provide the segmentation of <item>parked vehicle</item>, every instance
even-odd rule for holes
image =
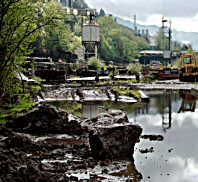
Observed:
[[[182,65],[182,69],[181,67],[179,77],[180,81],[194,81],[198,80],[198,67],[196,61],[197,63],[196,57],[194,53],[190,54],[186,54],[181,57]]]

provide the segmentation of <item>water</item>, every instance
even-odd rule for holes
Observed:
[[[132,168],[136,168],[139,173],[144,177],[140,182],[198,182],[198,142],[196,141],[198,137],[198,109],[195,97],[188,93],[176,91],[175,92],[161,91],[146,92],[151,97],[150,102],[141,104],[128,104],[107,102],[89,103],[74,103],[74,107],[71,103],[58,103],[64,107],[75,108],[75,110],[70,112],[74,114],[76,109],[78,116],[82,117],[93,117],[100,112],[104,112],[105,108],[122,109],[127,112],[129,120],[139,125],[143,128],[143,135],[163,135],[163,141],[151,141],[147,139],[141,139],[140,142],[135,145],[134,160],[135,160],[134,164],[129,163],[131,167],[125,167],[124,172],[122,172],[128,176],[133,176],[134,169],[130,170]],[[112,173],[115,177],[115,181],[122,181],[123,174],[119,172]],[[152,146],[153,152],[143,153],[140,152],[141,150],[150,149]],[[121,165],[129,161],[117,162]]]
[[[180,98],[177,93],[171,93],[163,92],[156,95],[152,97],[147,112],[141,112],[146,110],[143,108],[139,108],[137,113],[137,107],[135,112],[129,113],[128,115],[131,122],[135,122],[140,125],[143,129],[143,135],[154,134],[159,134],[164,137],[164,141],[152,141],[141,139],[140,143],[136,144],[136,149],[134,154],[135,164],[136,168],[143,176],[142,182],[148,182],[146,181],[157,182],[168,182],[194,182],[198,181],[198,153],[197,155],[198,147],[197,139],[198,137],[198,111],[196,101],[190,96],[186,96],[179,94],[183,97],[186,97],[186,100]],[[150,153],[143,154],[138,150],[142,149],[149,148],[153,146],[154,152]],[[180,109],[182,104],[189,109],[189,104],[191,105],[191,109],[196,112],[187,111],[183,113],[184,108]],[[196,105],[196,108],[192,107]]]

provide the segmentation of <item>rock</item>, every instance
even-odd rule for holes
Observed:
[[[66,112],[49,105],[45,104],[44,104],[30,112],[13,120],[6,123],[6,127],[14,129],[15,131],[29,133],[34,133],[38,134],[45,133],[58,133],[71,134],[78,135],[82,134],[83,131],[80,124],[81,120],[77,117],[70,115]]]
[[[149,139],[151,141],[163,141],[164,137],[161,135],[142,135],[141,138],[144,139]]]
[[[83,121],[82,126],[86,128],[89,132],[89,142],[92,154],[94,158],[99,159],[111,159],[124,157],[131,158],[132,160],[132,156],[134,151],[134,146],[136,142],[139,138],[142,131],[142,129],[140,126],[129,123],[128,119],[125,112],[120,111],[112,111],[108,114],[104,113],[100,114],[96,117],[89,120]]]
[[[154,148],[152,147],[144,149],[140,149],[138,150],[142,153],[153,153],[154,152]]]

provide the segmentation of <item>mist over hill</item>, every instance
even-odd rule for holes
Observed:
[[[172,31],[172,36],[173,40],[182,43],[190,43],[192,45],[193,49],[198,50],[198,33],[194,32],[190,32],[178,31],[174,29]],[[149,30],[149,34],[152,36],[157,35],[155,34],[159,31],[160,27],[153,25],[148,25],[150,26],[137,24],[138,29],[143,30],[144,28],[144,30],[148,29]],[[120,24],[129,28],[134,29],[134,25],[133,22],[129,21],[130,20],[125,20],[121,18],[117,17],[115,17],[118,24]]]

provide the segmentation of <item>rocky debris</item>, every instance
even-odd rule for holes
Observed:
[[[154,148],[152,147],[144,149],[140,149],[138,150],[142,153],[153,153],[154,152]]]
[[[0,172],[0,181],[7,182],[13,181],[26,182],[42,182],[54,182],[77,181],[85,180],[88,181],[101,181],[101,179],[106,179],[109,181],[115,181],[115,175],[118,173],[123,172],[123,176],[128,171],[126,178],[137,179],[141,179],[141,175],[136,169],[134,165],[133,161],[128,161],[118,162],[107,159],[102,161],[95,160],[91,155],[88,143],[84,143],[74,144],[71,146],[50,144],[44,141],[34,142],[23,134],[16,133],[11,130],[4,127],[0,126]]]
[[[167,151],[170,153],[175,149],[172,148]]]
[[[89,180],[100,181],[100,178],[111,180],[116,177],[111,177],[112,174],[116,174],[122,171],[128,171],[133,165],[133,170],[127,177],[139,179],[140,174],[135,168],[132,153],[133,155],[134,146],[142,131],[141,127],[129,123],[126,113],[122,111],[108,109],[108,113],[101,114],[90,120],[82,121],[78,118],[52,106],[43,104],[32,111],[26,114],[6,123],[6,128],[0,125],[0,172],[1,170],[0,181],[30,181],[34,182],[47,181],[51,182],[60,181],[70,181]],[[126,160],[122,163],[114,164],[111,159],[116,158],[122,159],[122,157],[130,159],[130,165],[126,167]],[[71,138],[67,139],[58,137],[54,139],[52,133],[69,134]],[[43,137],[38,138],[29,134],[38,134]]]
[[[16,131],[20,132],[29,133],[34,133],[38,134],[45,133],[60,133],[75,134],[79,135],[83,133],[83,131],[81,127],[81,121],[78,117],[71,115],[64,111],[56,108],[52,106],[45,104],[43,104],[32,111],[22,116],[18,117],[17,118],[6,123],[6,127],[11,128]]]
[[[137,142],[142,131],[142,129],[140,126],[129,123],[126,113],[122,111],[114,111],[112,110],[108,113],[102,113],[100,114],[96,117],[89,120],[83,121],[82,125],[85,129],[89,131],[89,143],[91,148],[92,154],[93,157],[97,159],[111,159],[123,157],[128,158],[132,158],[135,143]]]
[[[149,139],[151,141],[163,141],[164,137],[161,135],[143,135],[139,138],[145,139]]]
[[[45,171],[41,169],[45,166],[37,159],[34,159],[32,156],[33,153],[36,157],[39,154],[44,153],[53,148],[51,145],[46,145],[45,143],[41,144],[40,142],[36,144],[26,137],[24,136],[19,135],[4,127],[0,126],[0,160],[1,158],[0,165],[0,172],[1,170],[0,177],[1,181],[30,181],[34,182],[43,181],[50,181],[48,182],[60,181],[60,175],[57,171],[57,173],[52,173],[49,171]]]

